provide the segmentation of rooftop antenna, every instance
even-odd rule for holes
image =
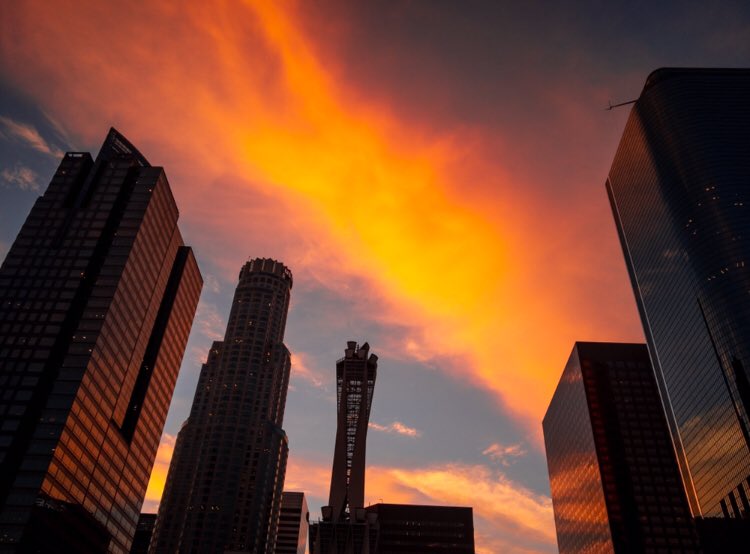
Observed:
[[[610,111],[615,108],[635,103],[639,99],[634,99],[634,100],[613,104],[609,100],[608,107],[604,110]]]

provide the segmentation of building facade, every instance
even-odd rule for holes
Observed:
[[[607,180],[607,189],[679,460],[684,485],[695,516],[741,517],[750,511],[750,219],[750,157],[747,153],[750,148],[750,70],[660,69],[651,74],[630,115]]]
[[[276,535],[288,452],[287,439],[282,426],[290,369],[290,354],[283,341],[292,283],[291,271],[275,259],[259,259],[250,260],[241,270],[224,340],[214,343],[202,368],[190,414],[178,436],[150,548],[151,552],[175,553],[253,552],[257,554],[274,553]]]
[[[701,553],[687,498],[683,488],[670,434],[646,344],[576,343],[543,421],[543,427],[559,552],[563,554],[581,553]]]
[[[142,513],[139,518],[130,551],[130,554],[147,554],[155,525],[157,514],[153,513]]]
[[[366,510],[377,530],[377,544],[374,552],[385,554],[417,554],[432,553],[455,554],[475,554],[473,519],[473,509],[468,507],[433,506],[378,503],[367,507]]]
[[[95,160],[87,153],[66,153],[44,194],[36,202],[0,269],[0,421],[0,552],[58,551],[62,544],[77,552],[127,552],[132,540],[203,282],[190,247],[185,247],[177,225],[178,211],[163,169],[153,166],[120,134],[112,128]]]
[[[307,554],[307,545],[309,514],[307,503],[303,492],[297,492],[283,491],[275,549],[275,554]]]

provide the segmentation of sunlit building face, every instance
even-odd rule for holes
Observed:
[[[680,464],[684,484],[694,515],[737,517],[750,510],[750,246],[750,109],[750,70],[661,69],[652,74],[632,111],[607,180],[607,188]]]
[[[177,223],[178,211],[163,169],[153,166],[121,135],[112,128],[95,161],[88,153],[66,153],[47,189],[34,206],[0,270],[0,415],[0,550],[40,552],[70,551],[83,552],[127,552],[130,546],[203,282],[190,247],[185,247]]]
[[[656,552],[669,548],[671,552],[699,552],[696,534],[692,522],[646,346],[638,344],[576,343],[543,421],[543,426],[556,528],[560,553],[607,553]]]

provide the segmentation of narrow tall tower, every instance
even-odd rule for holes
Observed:
[[[331,520],[335,522],[350,519],[353,515],[354,510],[364,508],[366,438],[377,370],[377,356],[369,353],[369,344],[365,343],[358,348],[356,342],[349,341],[343,358],[339,359],[336,364],[337,378],[337,429],[329,501]]]
[[[175,553],[250,552],[260,554],[273,553],[283,487],[288,449],[282,425],[290,371],[290,354],[283,341],[293,275],[283,264],[271,259],[253,259],[242,267],[232,306],[224,341],[214,343],[202,368],[190,415],[180,431],[159,512],[150,551]]]
[[[178,226],[178,211],[163,168],[153,167],[118,131],[111,129],[95,161],[88,153],[66,153],[43,196],[37,200],[0,270],[0,422],[0,552],[127,552],[130,546],[203,282],[191,250],[184,245]]]

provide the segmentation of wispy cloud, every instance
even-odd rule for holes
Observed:
[[[484,450],[483,450],[482,454],[497,462],[501,463],[504,466],[509,466],[516,461],[516,459],[524,456],[528,453],[520,444],[506,445],[499,443],[493,443]]]
[[[366,497],[369,502],[378,502],[465,506],[471,506],[474,510],[477,553],[493,553],[500,552],[513,554],[548,553],[556,552],[555,535],[551,500],[546,496],[538,494],[510,479],[502,471],[484,466],[455,463],[446,463],[414,468],[367,466]],[[286,478],[288,487],[306,491],[314,497],[326,500],[331,465],[290,457]]]
[[[324,388],[324,381],[319,372],[311,368],[305,355],[301,353],[292,353],[291,357],[292,377],[301,379],[306,382],[317,388]]]
[[[65,153],[59,148],[46,141],[33,125],[15,120],[5,116],[0,116],[0,132],[7,138],[11,138],[23,142],[38,151],[48,155],[54,158],[61,158]]]
[[[214,341],[218,341],[223,339],[226,324],[217,307],[215,304],[201,300],[196,311],[195,324],[200,333],[205,338]]]
[[[406,425],[400,422],[396,421],[388,425],[382,425],[375,422],[369,422],[369,428],[377,431],[389,433],[393,433],[414,438],[419,438],[422,434],[422,432],[415,428]]]
[[[38,180],[38,174],[28,167],[17,164],[13,169],[5,168],[0,173],[0,177],[7,186],[16,187],[25,191],[40,191],[41,189]]]
[[[204,274],[204,284],[207,289],[216,294],[219,294],[221,291],[221,286],[218,279],[214,275],[210,274]]]

